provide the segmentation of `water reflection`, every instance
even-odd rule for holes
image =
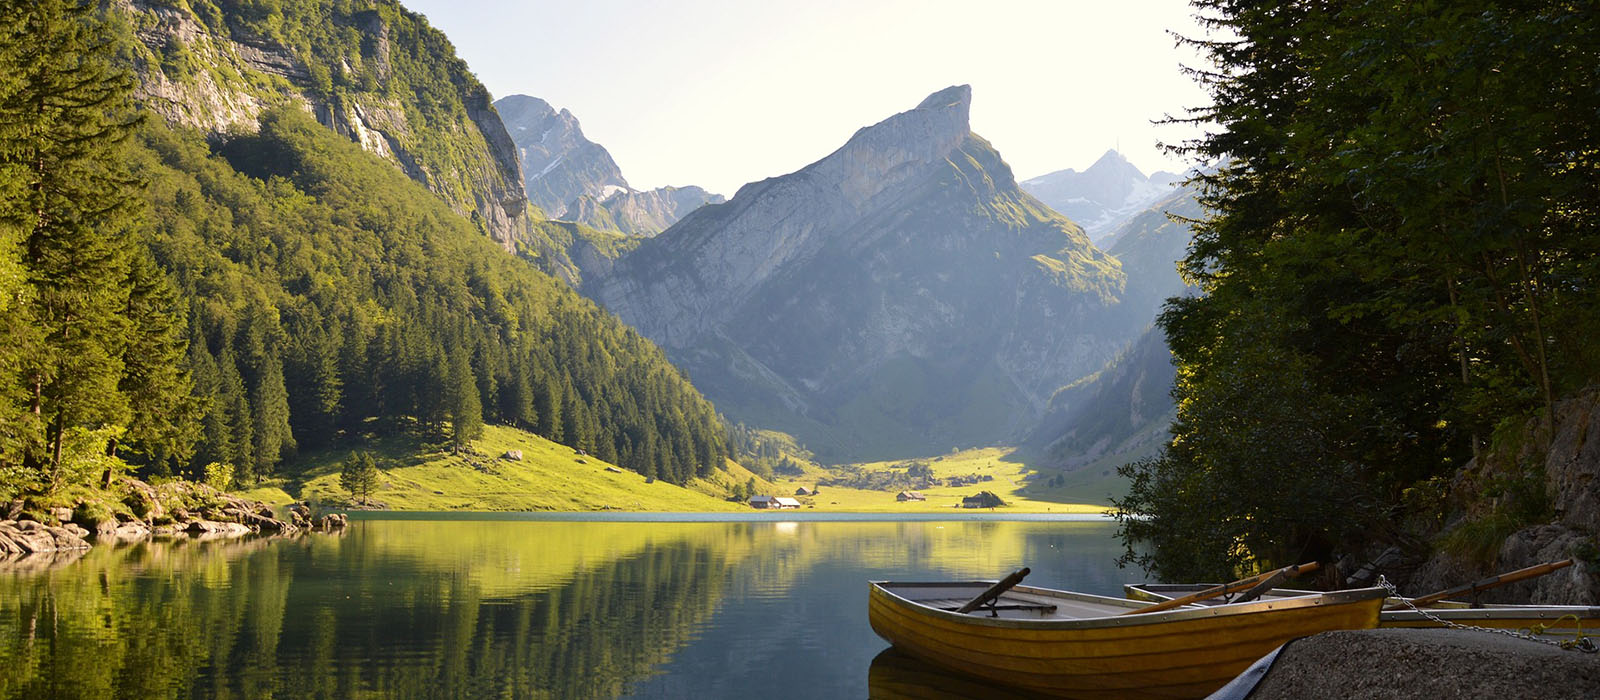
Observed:
[[[756,690],[780,697],[861,697],[881,674],[876,656],[884,647],[864,620],[867,579],[993,578],[1026,564],[1034,569],[1030,582],[1110,594],[1121,586],[1109,524],[1057,522],[573,522],[396,520],[361,522],[345,536],[98,548],[72,563],[0,570],[0,698],[363,697],[468,698],[738,697]],[[917,676],[914,667],[897,671],[900,678]]]

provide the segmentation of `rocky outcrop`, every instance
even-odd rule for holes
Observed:
[[[410,13],[391,0],[380,0],[367,9],[310,6],[273,9],[282,23],[325,22],[359,36],[357,51],[335,55],[307,55],[316,48],[286,46],[253,30],[250,19],[228,2],[205,6],[221,8],[204,19],[187,5],[149,0],[114,0],[110,7],[136,29],[130,48],[140,104],[172,123],[197,128],[224,138],[237,131],[255,132],[264,109],[286,104],[298,106],[334,131],[352,139],[423,184],[508,249],[532,241],[520,168],[513,144],[486,91],[451,52],[447,41],[420,16]],[[409,62],[443,65],[453,95],[430,89],[428,103],[405,100],[418,86],[393,89],[393,51],[410,51]],[[402,23],[408,35],[421,39],[397,48],[390,40],[391,26]]]
[[[150,538],[186,535],[202,539],[235,538],[250,535],[291,535],[309,528],[309,513],[292,512],[289,521],[278,519],[270,506],[220,492],[204,484],[176,481],[155,485],[125,477],[114,484],[108,499],[83,501],[76,508],[56,507],[29,511],[25,500],[13,508],[26,518],[33,511],[41,522],[31,519],[0,521],[0,563],[15,564],[11,559],[55,552],[89,548],[91,540],[102,544],[143,541]]]
[[[16,521],[0,521],[0,560],[23,555],[52,553],[62,551],[89,549],[91,545],[86,541],[82,528],[73,529],[69,527],[49,526],[30,520]]]
[[[1488,454],[1465,465],[1451,486],[1451,497],[1458,515],[1437,541],[1448,544],[1454,534],[1478,527],[1523,504],[1516,503],[1516,495],[1497,485],[1532,474],[1542,478],[1543,496],[1547,500],[1549,520],[1509,533],[1487,563],[1443,547],[1419,566],[1410,581],[1408,592],[1440,590],[1490,575],[1573,557],[1575,565],[1538,578],[1479,593],[1480,601],[1547,604],[1600,605],[1600,387],[1591,387],[1576,397],[1556,404],[1555,430],[1546,450],[1536,420],[1523,431],[1528,437],[1518,454],[1511,456]]]
[[[703,206],[618,261],[610,274],[586,282],[583,290],[661,346],[730,417],[790,431],[827,459],[884,456],[931,448],[993,443],[1031,427],[1055,389],[1097,369],[1137,332],[1103,333],[1125,281],[1116,261],[1092,246],[1079,228],[1022,191],[997,151],[969,129],[970,88],[961,85],[937,92],[913,109],[858,131],[842,148],[797,172],[745,185],[726,203]]]
[[[348,526],[348,519],[346,515],[339,513],[330,513],[317,518],[313,523],[313,529],[328,531],[335,530],[340,530]]]

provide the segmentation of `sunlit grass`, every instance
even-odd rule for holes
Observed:
[[[817,496],[800,499],[810,507],[820,511],[905,513],[924,513],[956,510],[963,498],[986,490],[998,494],[1008,505],[998,510],[1008,512],[1103,513],[1110,507],[1104,498],[1096,496],[1096,489],[1075,489],[1068,486],[1052,489],[1026,489],[1029,466],[1018,459],[1011,448],[988,447],[917,459],[931,468],[934,476],[940,479],[971,474],[993,476],[992,480],[964,486],[941,486],[918,490],[928,500],[901,502],[896,500],[897,491],[879,491],[823,486]],[[778,491],[775,495],[791,495],[800,487],[810,488],[832,475],[822,469],[809,469],[802,477],[780,477],[774,484]],[[867,471],[886,470],[910,460],[892,460],[853,465]]]
[[[473,453],[455,454],[443,446],[426,444],[412,438],[392,438],[376,441],[368,447],[378,461],[381,474],[371,500],[387,509],[421,511],[592,511],[603,510],[708,512],[741,510],[747,507],[708,494],[724,492],[716,482],[692,483],[690,489],[659,481],[646,483],[646,477],[628,470],[608,471],[609,464],[533,434],[507,427],[487,426],[483,438],[473,443]],[[246,490],[242,495],[274,503],[285,503],[295,499],[339,505],[352,500],[339,481],[340,464],[351,450],[335,450],[307,457],[303,474],[284,485]],[[714,474],[713,479],[727,485],[750,476],[736,465],[730,472]],[[511,461],[500,457],[509,450],[521,450],[522,461]]]

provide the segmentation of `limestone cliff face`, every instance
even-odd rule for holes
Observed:
[[[272,11],[273,33],[313,37],[297,43],[269,35],[260,17],[248,17],[232,3],[194,0],[186,4],[135,0],[114,0],[109,7],[111,21],[124,23],[132,36],[127,52],[139,81],[137,91],[142,105],[170,122],[219,134],[256,130],[262,110],[291,103],[313,115],[319,122],[388,160],[435,193],[508,249],[529,241],[530,228],[515,147],[484,89],[455,55],[447,40],[422,19],[391,0],[376,0],[359,9],[339,10],[336,2],[306,3]],[[305,29],[309,23],[327,23],[343,31],[339,36],[357,38],[346,45]],[[396,64],[437,68],[426,73],[396,72]]]
[[[969,128],[970,88],[959,86],[936,92],[913,109],[859,131],[839,150],[797,172],[746,185],[727,203],[704,206],[620,259],[610,274],[587,282],[584,290],[669,351],[722,410],[739,419],[795,432],[826,458],[867,457],[1003,440],[1030,426],[1056,388],[1099,368],[1133,333],[1102,334],[1125,283],[1117,260],[1092,247],[1079,228],[1020,190],[1000,155]]]

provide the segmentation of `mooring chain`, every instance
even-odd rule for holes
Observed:
[[[1538,635],[1513,629],[1483,627],[1463,624],[1441,618],[1416,606],[1410,599],[1403,596],[1381,573],[1376,583],[1387,590],[1389,595],[1400,600],[1403,604],[1426,619],[1448,628],[1494,633],[1549,645],[1562,649],[1573,650],[1589,653],[1596,653],[1597,648],[1591,639],[1582,635],[1581,623],[1573,641],[1557,641],[1544,638]]]

